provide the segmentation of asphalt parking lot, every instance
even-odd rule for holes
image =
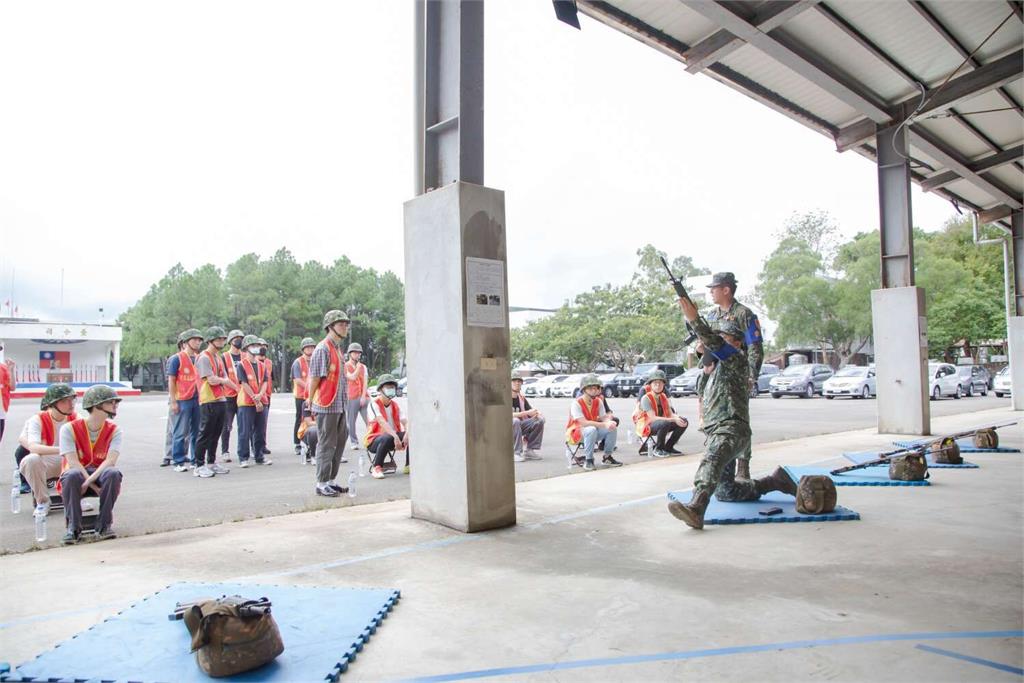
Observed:
[[[117,419],[125,433],[124,448],[119,464],[124,474],[122,494],[115,511],[115,529],[121,536],[146,534],[305,511],[403,499],[409,496],[409,476],[398,474],[382,480],[360,477],[356,498],[325,499],[314,494],[314,467],[302,465],[294,454],[290,433],[293,420],[293,405],[290,395],[275,395],[267,437],[274,464],[269,467],[232,468],[232,473],[204,480],[160,466],[166,420],[166,396],[148,395],[124,400]],[[875,427],[875,400],[771,398],[765,394],[750,403],[755,444]],[[570,399],[537,399],[532,402],[548,420],[541,460],[519,463],[516,467],[517,482],[569,475],[563,453],[562,436]],[[48,517],[48,540],[41,544],[34,543],[30,496],[22,496],[22,513],[13,516],[8,507],[0,517],[0,552],[7,553],[58,545],[64,522],[57,512]],[[3,480],[9,488],[9,474],[14,465],[13,453],[23,421],[39,407],[35,400],[13,401],[0,451],[7,465]],[[936,417],[1009,406],[1009,399],[990,396],[957,400],[947,399],[931,403],[932,414]],[[676,446],[685,454],[680,458],[697,460],[703,446],[703,436],[692,426]],[[648,460],[639,456],[623,432],[616,457],[627,465]],[[696,398],[673,398],[674,409],[696,423]],[[635,399],[609,399],[612,410],[628,423]],[[346,449],[348,464],[343,466],[343,477],[356,468],[360,452]],[[415,450],[415,421],[411,427],[413,457],[430,457]]]

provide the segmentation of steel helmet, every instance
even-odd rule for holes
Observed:
[[[226,334],[224,328],[219,326],[212,326],[207,329],[204,341],[208,343],[219,338],[226,338]]]
[[[328,330],[335,322],[350,322],[349,318],[345,312],[340,310],[331,310],[325,313],[322,326],[324,330]]]
[[[252,334],[244,335],[243,342],[243,347],[247,347],[259,344],[259,338]]]
[[[56,383],[47,387],[40,404],[41,410],[45,410],[50,406],[59,401],[68,398],[76,398],[76,393],[72,387],[65,383]]]
[[[122,400],[112,388],[106,385],[99,384],[90,387],[84,392],[83,401],[83,408],[87,410],[109,401],[114,401],[119,402]]]
[[[648,374],[646,378],[646,382],[649,383],[658,380],[665,381],[666,377],[665,373],[661,370],[657,369],[652,371]]]
[[[580,389],[585,389],[589,386],[597,386],[601,387],[602,383],[596,374],[588,374],[581,378],[580,385]]]
[[[257,340],[257,344],[261,345],[262,346],[268,346],[268,344],[262,337],[258,337]]]
[[[181,333],[181,337],[183,341],[187,341],[193,338],[197,338],[201,340],[204,340],[203,334],[198,329],[194,328],[190,328]]]
[[[356,342],[352,342],[348,347],[347,352],[349,353],[354,352],[358,352],[362,354],[363,350],[360,344]]]
[[[309,337],[302,338],[300,345],[300,350],[304,349],[311,346],[315,347],[316,343],[313,339]]]
[[[229,343],[234,339],[238,337],[244,338],[244,333],[238,329],[233,329],[227,336],[227,340]]]
[[[387,384],[394,384],[397,390],[398,381],[393,375],[389,374],[385,374],[380,376],[377,382],[377,390],[381,391],[383,386]]]

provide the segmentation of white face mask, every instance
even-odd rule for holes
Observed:
[[[392,398],[396,396],[396,389],[389,387],[384,389],[383,390],[384,395],[390,398]]]
[[[260,350],[260,346],[251,346],[247,349],[250,354],[255,355],[259,355]]]

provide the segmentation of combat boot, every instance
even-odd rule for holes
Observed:
[[[775,471],[769,476],[754,480],[756,492],[760,495],[773,491],[780,491],[795,496],[797,492],[797,485],[783,467],[777,467]]]
[[[673,516],[695,529],[702,529],[704,525],[704,517],[705,511],[710,501],[711,490],[695,490],[690,502],[685,504],[675,501],[671,501],[668,505],[668,509]]]
[[[745,459],[737,458],[736,463],[736,470],[735,479],[744,480],[750,480],[749,460]]]

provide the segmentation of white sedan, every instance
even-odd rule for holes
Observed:
[[[862,366],[844,366],[835,375],[824,382],[823,389],[823,395],[828,399],[832,399],[837,396],[847,396],[866,399],[876,394],[876,382],[874,369]]]
[[[1001,397],[1012,394],[1010,371],[1010,367],[1006,366],[994,377],[993,388],[996,396],[1001,398]]]
[[[945,363],[929,363],[928,368],[930,383],[930,400],[937,400],[943,396],[950,396],[959,399],[964,395],[965,391],[955,366]]]

